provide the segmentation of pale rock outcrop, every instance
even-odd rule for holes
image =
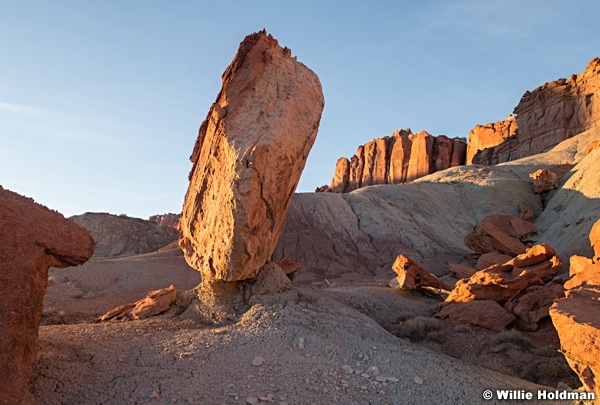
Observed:
[[[562,78],[545,84],[530,92],[525,93],[514,110],[518,126],[518,133],[508,138],[502,143],[479,152],[473,157],[472,162],[482,164],[495,164],[514,160],[539,153],[545,151],[563,141],[586,130],[599,125],[600,119],[600,58],[596,58],[590,61],[582,73],[578,75],[572,75],[567,79]]]
[[[493,147],[500,144],[510,137],[514,136],[517,132],[517,124],[516,117],[509,115],[506,120],[499,121],[495,123],[490,123],[483,125],[477,125],[470,131],[468,141],[466,152],[466,164],[479,163],[472,161],[477,152],[483,151],[487,148]]]
[[[398,284],[399,288],[409,290],[419,290],[425,287],[429,287],[446,291],[450,291],[452,288],[417,264],[407,256],[401,254],[396,259],[392,265],[392,270],[397,274]]]
[[[289,49],[280,47],[276,39],[262,31],[245,37],[232,62],[223,75],[223,86],[200,129],[191,158],[193,165],[189,178],[190,184],[184,201],[179,243],[190,266],[200,271],[204,281],[218,280],[235,281],[256,277],[261,267],[269,260],[278,240],[293,195],[310,150],[316,137],[324,102],[321,86],[316,74],[292,57]]]
[[[179,233],[173,228],[161,225],[153,221],[130,217],[123,215],[118,216],[106,213],[89,213],[73,216],[69,218],[88,230],[97,243],[94,253],[95,258],[137,255],[156,251],[176,241]]]
[[[508,326],[515,321],[516,317],[495,301],[491,300],[477,300],[479,301],[457,302],[449,303],[443,306],[433,317],[444,319],[449,319],[455,322],[463,324],[469,324],[479,326],[499,332],[504,330]]]
[[[557,175],[548,169],[540,169],[530,174],[531,185],[534,192],[538,194],[554,189],[558,187],[558,179]]]
[[[0,256],[1,260],[0,285],[0,404],[29,404],[35,402],[28,390],[28,382],[32,373],[32,366],[38,350],[38,332],[43,306],[43,300],[48,280],[48,268],[53,267],[67,267],[82,264],[92,256],[95,243],[90,235],[84,228],[65,218],[59,213],[34,202],[33,200],[4,189],[0,185]]]
[[[463,138],[456,138],[452,139],[442,135],[435,137],[424,131],[413,135],[410,129],[401,129],[396,131],[389,137],[378,138],[358,147],[357,152],[351,159],[341,158],[337,161],[334,176],[329,187],[318,188],[316,192],[336,192],[341,193],[350,192],[363,187],[381,184],[398,184],[405,183],[434,172],[465,164],[466,142]]]
[[[105,322],[115,320],[138,320],[161,314],[169,309],[176,298],[176,288],[172,285],[166,288],[149,292],[145,297],[133,303],[126,304],[115,308],[102,315],[97,322]]]

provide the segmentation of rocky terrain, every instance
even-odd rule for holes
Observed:
[[[0,403],[87,404],[114,403],[163,404],[289,404],[504,403],[493,393],[502,388],[524,393],[568,391],[580,399],[597,390],[597,306],[600,217],[600,133],[597,102],[598,59],[592,60],[583,74],[544,85],[523,97],[513,118],[473,129],[470,149],[460,140],[403,130],[363,145],[352,159],[340,159],[329,193],[294,193],[318,127],[324,100],[317,76],[264,31],[247,36],[223,76],[223,87],[200,129],[193,152],[189,186],[180,220],[171,214],[144,220],[106,214],[86,214],[68,219],[0,187],[0,256],[3,260],[0,310],[2,353]],[[483,157],[496,165],[460,164]]]
[[[153,221],[148,221],[123,215],[118,216],[106,213],[87,213],[69,218],[76,223],[87,229],[97,242],[94,254],[94,258],[102,258],[133,255],[152,252],[157,250],[177,240],[178,234],[176,230],[162,224],[158,224]]]

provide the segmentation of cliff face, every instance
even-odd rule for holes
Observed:
[[[473,155],[471,163],[482,164],[495,164],[510,161],[542,152],[575,135],[599,125],[600,119],[600,58],[595,58],[589,62],[585,70],[580,75],[572,75],[567,79],[560,79],[545,84],[530,92],[524,94],[514,111],[518,128],[518,133],[508,137],[502,142],[494,146],[482,150]]]
[[[472,164],[474,156],[479,152],[488,148],[491,148],[500,144],[517,133],[517,118],[511,115],[505,120],[499,121],[495,123],[490,123],[483,125],[477,125],[470,131],[468,141],[466,156],[466,164]]]
[[[410,129],[399,129],[389,137],[378,138],[358,147],[357,152],[351,159],[341,158],[337,161],[335,173],[330,186],[318,190],[342,193],[350,192],[359,188],[379,184],[395,184],[406,183],[437,171],[464,164],[466,151],[466,141],[462,138],[456,138],[452,139],[442,135],[435,137],[423,131],[413,135]]]

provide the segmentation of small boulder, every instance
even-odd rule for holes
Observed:
[[[505,304],[505,308],[518,318],[518,327],[523,330],[534,331],[538,329],[538,322],[549,315],[549,309],[555,299],[564,297],[564,287],[558,283],[552,283],[545,286],[532,286],[512,296]]]
[[[530,179],[530,183],[534,193],[540,194],[547,191],[554,189],[558,187],[558,179],[557,175],[553,172],[547,169],[539,169],[529,175]]]
[[[514,257],[496,252],[489,252],[481,255],[478,259],[476,265],[476,270],[482,270],[489,267],[493,265],[505,263]]]
[[[392,266],[392,269],[397,275],[399,287],[403,289],[414,290],[421,289],[424,287],[430,287],[446,291],[450,291],[451,287],[418,265],[412,260],[406,256],[401,254],[396,259]]]
[[[172,285],[167,288],[151,291],[144,298],[133,303],[126,304],[115,308],[109,311],[98,319],[98,322],[104,322],[114,320],[137,320],[146,318],[160,314],[168,310],[173,302],[176,300],[176,288]]]
[[[456,277],[460,279],[462,278],[466,278],[470,277],[477,272],[477,269],[468,266],[455,263],[450,263],[449,262],[448,267],[451,272],[455,273]]]

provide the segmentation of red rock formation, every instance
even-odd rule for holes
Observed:
[[[552,249],[542,243],[531,248],[506,263],[494,265],[479,271],[469,278],[459,280],[447,298],[445,302],[464,302],[476,300],[494,300],[502,305],[514,295],[532,285],[542,285],[549,281],[557,274],[561,267],[560,261]]]
[[[539,169],[529,175],[530,179],[531,186],[534,192],[538,194],[554,189],[558,187],[558,178],[556,174],[551,171],[547,169]]]
[[[102,315],[97,322],[105,322],[113,320],[137,320],[146,318],[160,314],[168,310],[176,298],[176,288],[172,285],[168,287],[158,290],[151,291],[143,298],[133,303],[126,304],[115,308]]]
[[[234,59],[222,76],[223,86],[200,129],[191,158],[193,165],[189,178],[190,184],[185,199],[180,225],[180,245],[190,266],[200,271],[204,282],[213,280],[236,281],[256,277],[260,269],[269,260],[278,240],[293,195],[310,150],[316,137],[324,102],[321,86],[317,75],[292,57],[290,49],[280,47],[276,39],[262,31],[248,36],[242,42]]]
[[[412,260],[406,256],[401,254],[396,259],[392,266],[392,270],[397,274],[398,282],[398,286],[403,289],[414,290],[422,289],[424,287],[430,287],[447,291],[451,291],[451,287],[418,265]]]
[[[43,306],[43,298],[46,290],[49,268],[75,266],[83,263],[92,256],[95,243],[90,235],[84,228],[65,218],[60,214],[34,202],[33,200],[4,189],[0,185],[0,256],[1,260],[0,283],[0,404],[22,404],[33,403],[33,398],[28,391],[27,385],[32,372],[32,364],[35,359],[38,348],[38,332]]]
[[[335,173],[330,186],[327,191],[342,193],[346,192],[349,184],[350,166],[350,161],[346,158],[343,157],[337,160],[336,166]]]
[[[455,273],[456,277],[460,279],[462,278],[466,278],[470,277],[477,272],[477,269],[468,266],[455,263],[449,263],[448,267],[451,272]]]
[[[514,136],[517,132],[517,122],[515,117],[511,115],[505,120],[499,121],[495,123],[490,123],[483,125],[477,125],[470,131],[468,141],[466,155],[466,164],[478,163],[473,161],[473,157],[477,154],[476,153],[485,149],[499,145],[508,138]]]
[[[438,313],[434,315],[436,318],[449,319],[458,323],[475,325],[500,332],[517,319],[509,312],[496,302],[492,300],[477,300],[479,301],[459,302],[453,302],[444,305]]]
[[[474,231],[469,234],[465,237],[465,245],[477,252],[483,254],[491,252],[495,252],[507,255],[514,256],[525,252],[527,247],[522,243],[529,236],[537,232],[537,228],[531,223],[522,219],[506,215],[495,215],[484,218],[480,224],[476,225]]]
[[[397,184],[404,183],[437,171],[464,164],[466,145],[464,139],[460,138],[451,139],[443,135],[434,137],[423,131],[414,136],[409,129],[393,132],[391,137],[378,138],[358,147],[357,153],[349,160],[341,157],[337,162],[334,176],[328,188],[319,188],[315,191],[350,192],[362,187],[380,184]]]
[[[505,304],[505,308],[518,318],[518,328],[524,330],[533,331],[537,330],[539,321],[549,315],[549,310],[554,300],[559,298],[564,297],[564,289],[562,285],[558,283],[551,283],[544,286],[532,286],[512,296]]]
[[[586,390],[594,391],[597,399],[600,394],[600,264],[596,251],[596,257],[584,264],[582,258],[575,260],[571,259],[571,263],[582,262],[583,269],[570,269],[571,279],[564,284],[566,298],[556,300],[550,309],[550,316],[559,336],[562,352],[573,371],[578,375]],[[590,242],[595,250],[598,246],[598,231],[600,227],[600,221],[596,221],[590,234]]]
[[[482,164],[494,164],[514,160],[542,152],[573,136],[598,125],[600,121],[600,58],[596,58],[589,62],[583,73],[547,83],[530,92],[524,94],[514,111],[519,129],[516,135],[508,138],[500,144],[482,151],[473,157],[472,162]]]

